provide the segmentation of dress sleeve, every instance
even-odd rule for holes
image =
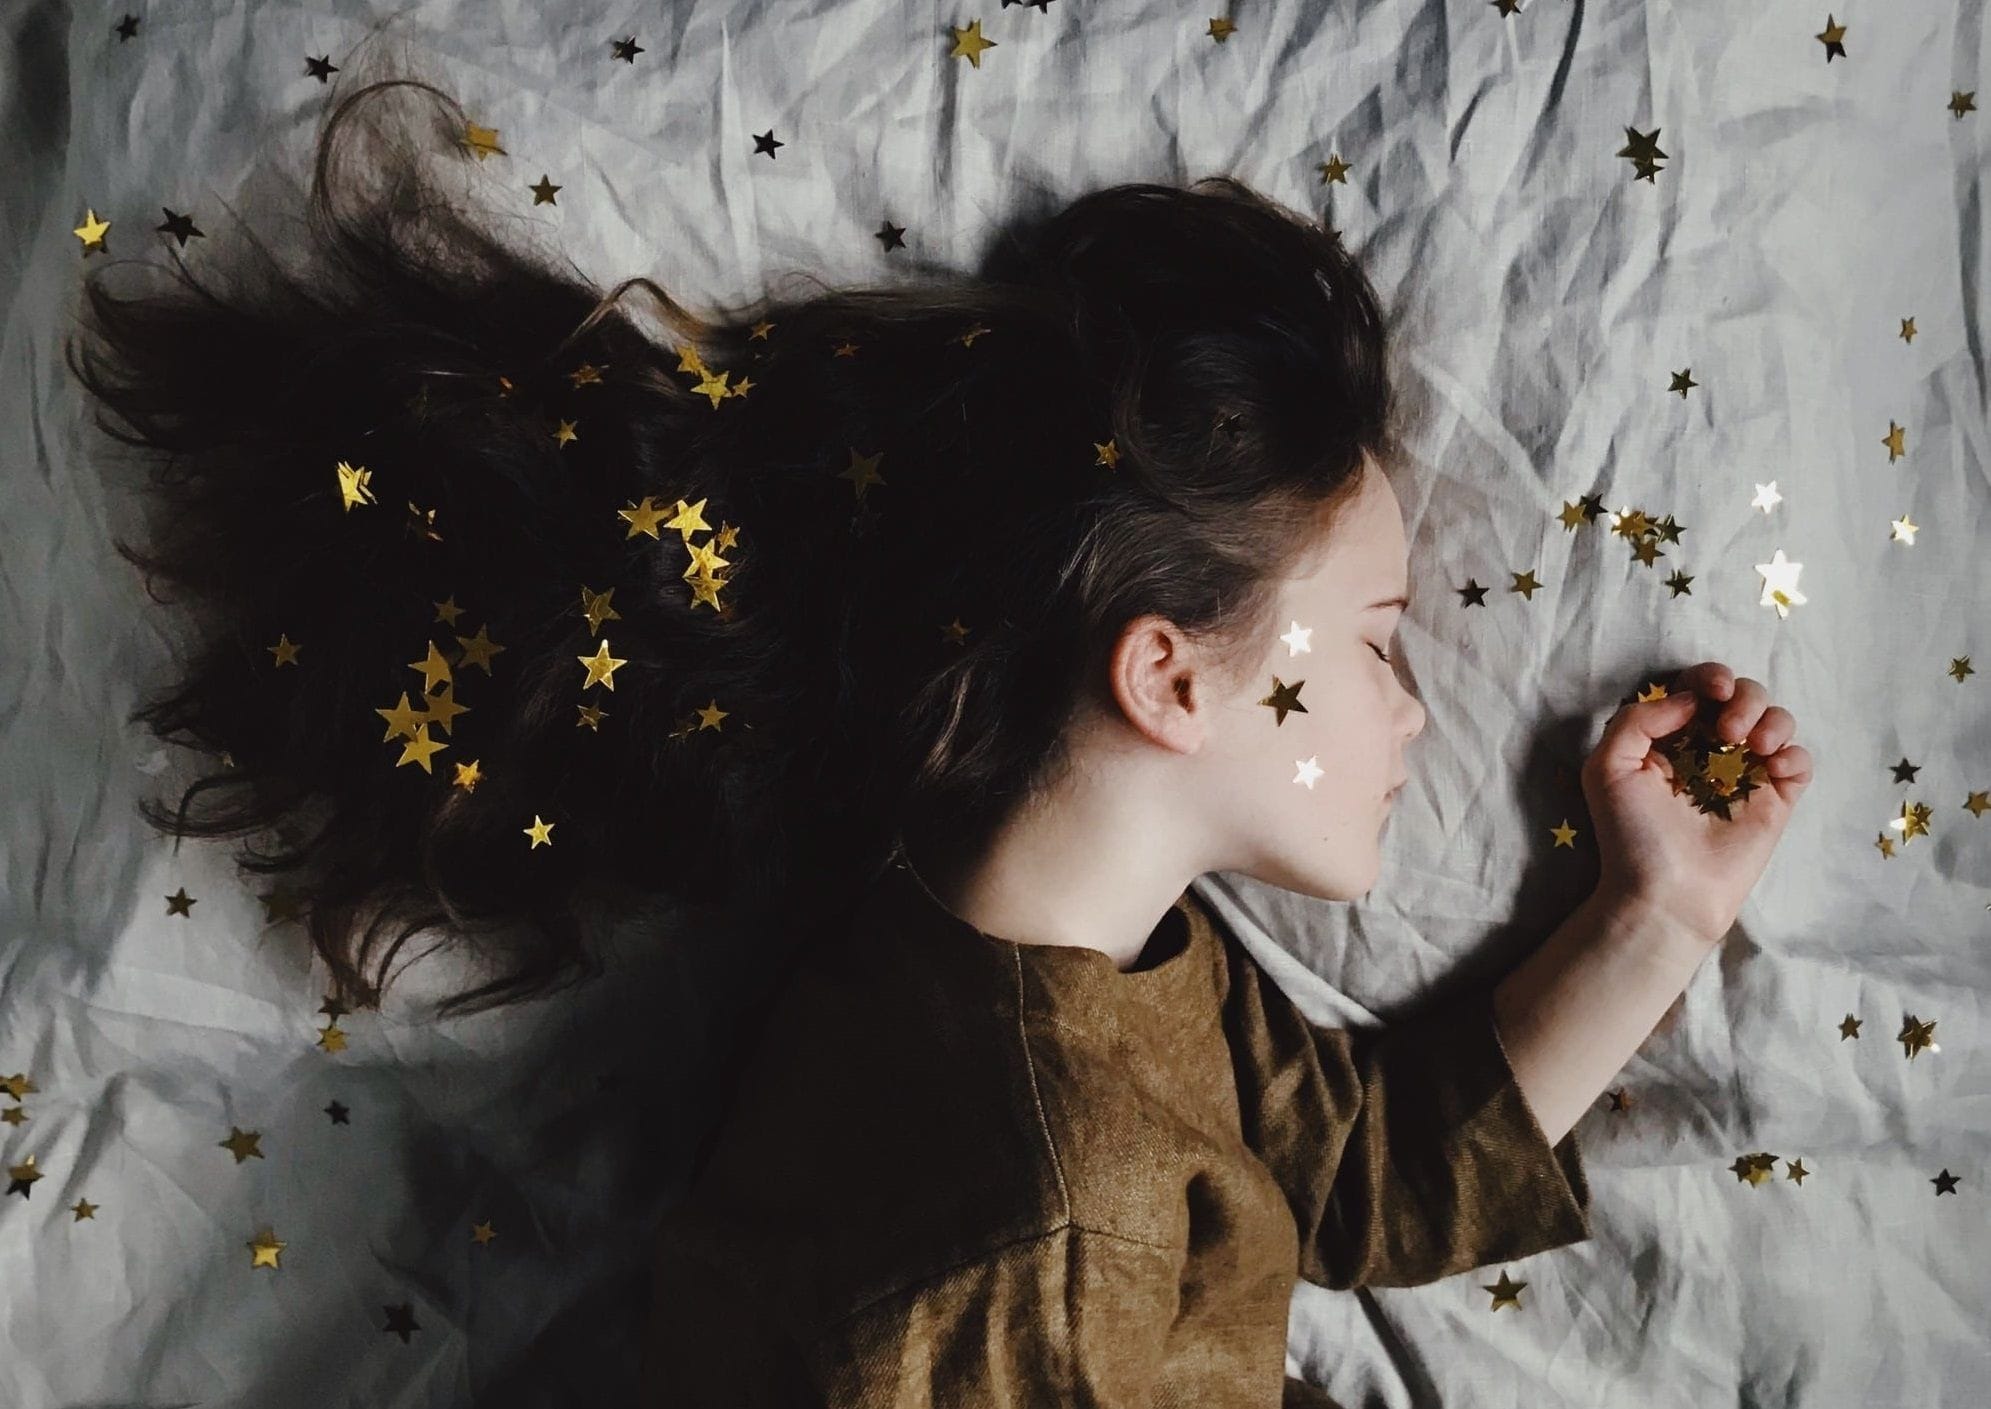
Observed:
[[[1150,1409],[1169,1329],[1179,1310],[1183,1251],[1068,1226],[1000,1249],[898,1293],[876,1300],[829,1327],[811,1353],[830,1409],[1038,1409],[1046,1405],[1086,1406],[1090,1409]]]
[[[1589,1188],[1573,1130],[1552,1147],[1525,1100],[1496,1029],[1491,990],[1481,990],[1385,1028],[1356,1031],[1319,1027],[1304,1016],[1242,947],[1227,935],[1231,977],[1223,1017],[1235,1067],[1243,1135],[1286,1192],[1299,1232],[1300,1277],[1323,1287],[1412,1286],[1590,1238]]]

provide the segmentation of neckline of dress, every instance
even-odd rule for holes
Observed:
[[[1209,920],[1187,891],[1170,906],[1185,931],[1181,943],[1159,963],[1121,971],[1107,952],[1089,946],[1049,944],[1010,939],[984,932],[945,906],[901,851],[895,853],[885,872],[888,880],[896,879],[904,895],[947,928],[977,939],[995,951],[1028,964],[1040,964],[1074,972],[1091,973],[1117,991],[1140,991],[1172,985],[1197,966],[1195,957],[1211,936]],[[1170,923],[1166,914],[1156,928]]]

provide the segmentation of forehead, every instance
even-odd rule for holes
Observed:
[[[1360,490],[1340,507],[1313,560],[1312,581],[1342,591],[1364,593],[1358,607],[1378,597],[1397,594],[1406,584],[1407,540],[1399,501],[1387,478],[1374,459],[1366,455]]]

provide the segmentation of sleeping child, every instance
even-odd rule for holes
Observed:
[[[506,241],[441,174],[472,171],[477,129],[443,89],[398,77],[346,94],[322,129],[302,230],[279,246],[173,263],[187,294],[116,293],[94,269],[70,366],[103,407],[99,422],[151,464],[145,539],[119,551],[195,613],[184,673],[138,717],[214,764],[155,825],[179,835],[263,835],[243,865],[283,876],[343,1002],[377,1003],[398,951],[424,930],[491,963],[440,1015],[524,1000],[601,971],[594,925],[643,896],[767,907],[784,952],[727,1037],[723,1096],[655,1237],[653,1295],[640,1348],[647,1406],[871,1409],[1330,1405],[1282,1367],[1294,1279],[1336,1289],[1415,1285],[1588,1238],[1590,1193],[1572,1129],[1728,931],[1812,775],[1791,714],[1717,661],[1690,667],[1615,712],[1581,772],[1601,862],[1592,894],[1512,972],[1375,1031],[1330,1030],[1306,1020],[1189,886],[1218,870],[1330,902],[1365,896],[1426,715],[1391,644],[1417,593],[1393,477],[1403,469],[1378,295],[1336,236],[1227,177],[1103,188],[1008,224],[972,276],[935,271],[699,315],[641,276],[603,293],[572,267]],[[1656,743],[1692,725],[1748,752],[1734,808],[1698,809]]]

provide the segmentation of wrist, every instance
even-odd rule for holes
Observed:
[[[1721,934],[1707,934],[1705,928],[1697,925],[1678,908],[1655,896],[1598,889],[1584,903],[1597,917],[1599,931],[1607,942],[1626,947],[1653,958],[1695,964],[1720,943]]]

